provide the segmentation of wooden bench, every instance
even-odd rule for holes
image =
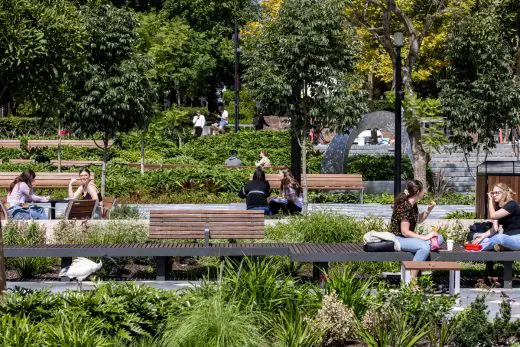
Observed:
[[[441,261],[403,261],[401,264],[401,280],[408,284],[411,282],[410,270],[449,270],[449,294],[453,296],[460,294],[460,272],[462,268],[461,264],[457,262]]]
[[[103,140],[61,140],[61,146],[66,146],[88,148],[98,148],[103,147]],[[59,143],[59,140],[28,140],[27,148],[29,149],[33,148],[42,147],[58,147]],[[113,140],[109,140],[109,146],[113,145]]]
[[[77,200],[71,199],[68,203],[66,209],[64,213],[64,220],[86,220],[93,219],[95,214],[96,207],[98,206],[98,200]]]
[[[265,235],[264,232],[264,211],[238,210],[151,210],[149,222],[149,239],[204,239],[207,246],[210,239],[263,239]]]
[[[0,148],[16,149],[20,149],[20,141],[18,140],[0,140]]]
[[[358,174],[307,174],[307,186],[309,190],[327,190],[331,191],[335,190],[359,191],[360,201],[363,204],[363,195],[364,189],[362,175]],[[268,181],[272,189],[280,189],[281,183],[278,174],[266,174],[266,180]],[[302,185],[303,183],[303,177],[302,179]]]
[[[81,167],[93,165],[102,165],[103,161],[89,160],[62,160],[61,162],[61,166],[64,167]],[[11,159],[8,161],[12,164],[30,164],[35,162],[34,160],[26,159]],[[58,160],[51,160],[50,163],[54,166],[58,166]]]
[[[49,172],[36,172],[36,179],[34,184],[34,188],[67,188],[72,178],[78,178],[78,173],[74,172],[65,173]],[[20,173],[18,172],[0,172],[0,188],[8,188],[13,181]],[[91,173],[91,178],[94,179],[94,173]],[[79,185],[78,181],[75,185]]]

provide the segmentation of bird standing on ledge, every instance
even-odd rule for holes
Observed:
[[[62,277],[67,277],[70,279],[76,279],[80,292],[82,289],[82,282],[92,274],[98,271],[103,265],[102,258],[107,258],[115,262],[112,258],[106,256],[102,256],[99,261],[99,264],[89,259],[83,257],[79,257],[75,259],[71,265],[64,268],[60,271],[59,276]]]

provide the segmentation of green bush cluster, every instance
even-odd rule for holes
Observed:
[[[54,293],[21,289],[9,290],[0,304],[0,345],[11,346],[254,346],[343,346],[351,344],[374,346],[412,346],[416,345],[443,346],[490,346],[504,343],[518,332],[519,321],[511,321],[511,306],[506,302],[502,303],[501,311],[492,323],[486,319],[486,307],[481,298],[459,314],[450,314],[455,298],[442,295],[433,295],[432,282],[424,278],[415,286],[404,285],[394,288],[365,279],[350,269],[330,273],[322,289],[311,283],[301,283],[288,270],[288,260],[281,258],[264,258],[256,262],[245,258],[240,261],[228,261],[222,264],[217,281],[205,281],[182,292],[161,290],[129,283],[97,283],[93,291]]]
[[[368,155],[356,155],[348,158],[347,167],[347,173],[353,173],[362,174],[364,180],[394,180],[394,155],[380,155],[376,156]],[[413,179],[413,169],[410,161],[408,157],[404,156],[402,159],[402,164],[401,168],[402,172],[402,180]]]
[[[15,117],[12,116],[8,117],[0,117],[0,134],[8,138],[15,139],[28,136],[45,136],[49,137],[56,136],[58,132],[56,123],[54,119],[50,117],[45,118],[35,117]]]

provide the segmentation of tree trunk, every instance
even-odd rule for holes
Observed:
[[[58,143],[58,149],[57,153],[58,159],[58,173],[61,173],[61,142],[62,138],[61,131],[62,130],[61,125],[61,118],[59,121],[58,130],[58,134],[59,138]]]
[[[141,174],[144,174],[144,170],[145,152],[145,133],[146,132],[142,131],[141,136],[141,170],[140,168]]]
[[[303,199],[302,214],[307,214],[308,210],[308,195],[307,172],[307,166],[306,162],[307,150],[306,146],[307,142],[307,135],[306,130],[303,130],[301,148],[301,179],[302,177],[301,183],[303,191]]]
[[[373,100],[374,85],[373,80],[373,73],[371,72],[368,73],[367,84],[367,88],[369,95],[369,100]]]
[[[414,178],[422,182],[423,186],[426,190],[428,189],[426,172],[428,163],[428,159],[426,151],[425,151],[421,142],[421,133],[420,129],[415,129],[417,130],[412,130],[409,134],[412,150],[414,160],[413,165],[414,174]]]
[[[108,139],[104,137],[103,142],[103,161],[102,168],[101,187],[101,194],[104,198],[105,195],[106,181],[106,166],[108,158]]]
[[[6,289],[6,274],[5,263],[4,250],[3,233],[2,226],[0,220],[0,301],[2,297],[5,289]],[[7,216],[4,217],[7,219]]]

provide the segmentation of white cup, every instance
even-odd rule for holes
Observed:
[[[448,240],[446,241],[447,245],[447,249],[448,251],[452,251],[453,250],[454,240]]]

